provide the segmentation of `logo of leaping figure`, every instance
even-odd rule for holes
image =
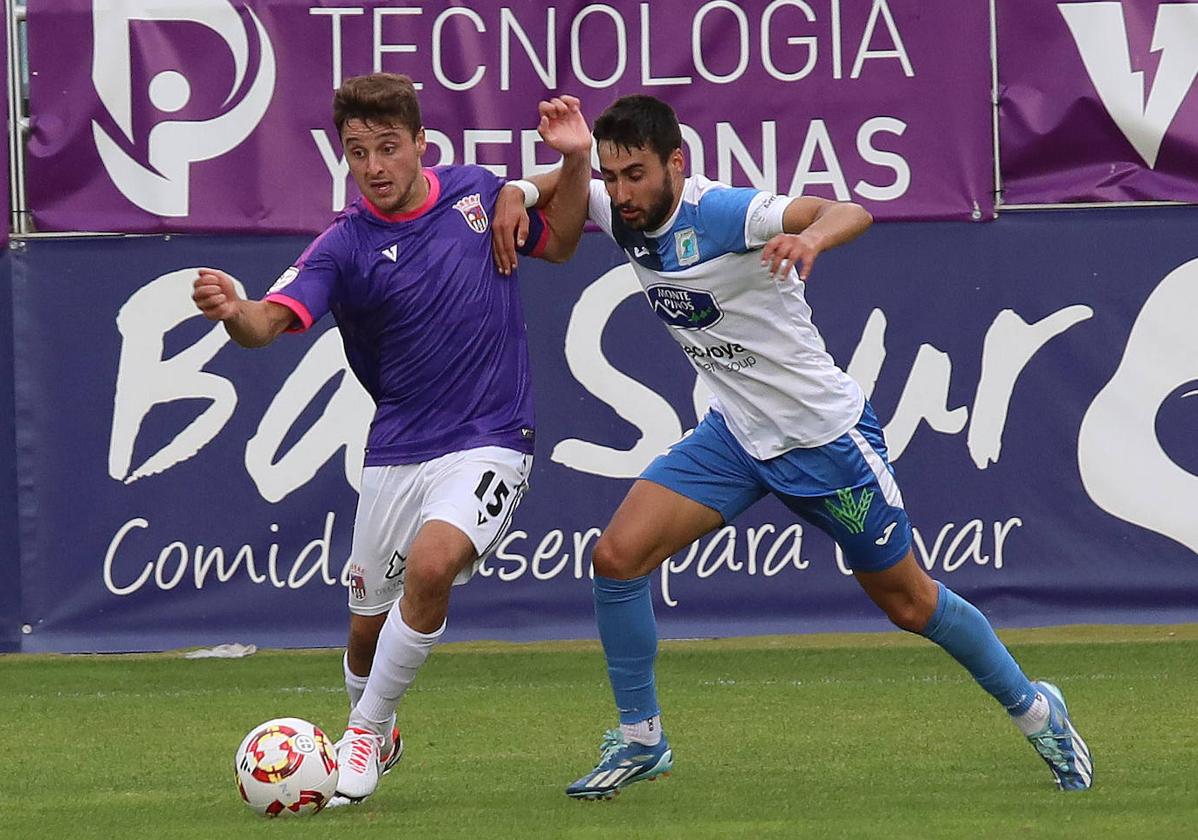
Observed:
[[[250,45],[245,21],[226,0],[191,0],[183,11],[151,6],[137,0],[95,0],[93,6],[93,83],[99,98],[128,142],[133,142],[133,102],[131,77],[130,24],[134,21],[182,21],[203,24],[217,33],[231,50],[235,67],[234,79],[222,106],[229,109],[209,120],[167,120],[152,126],[148,136],[148,168],[130,156],[97,120],[92,122],[93,136],[105,169],[121,193],[140,208],[159,216],[182,217],[189,214],[189,177],[191,164],[219,157],[241,144],[260,122],[270,104],[276,80],[275,54],[263,24],[250,8],[245,9],[253,25],[259,49],[258,69],[242,97],[235,101],[249,70]],[[176,70],[165,70],[151,78],[148,91],[151,103],[162,112],[175,113],[187,105],[192,87],[186,76]]]

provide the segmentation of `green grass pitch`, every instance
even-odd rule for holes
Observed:
[[[1198,625],[1175,627],[1066,628],[1002,633],[1030,675],[1054,679],[1062,688],[1095,760],[1095,788],[1079,795],[1055,792],[1047,769],[1000,711],[954,662],[928,642],[898,634],[794,637],[662,643],[658,682],[676,762],[670,779],[628,787],[612,802],[583,803],[566,799],[562,788],[593,765],[601,730],[615,721],[601,656],[596,643],[446,645],[433,655],[400,709],[408,753],[367,804],[321,813],[310,819],[269,821],[253,815],[237,798],[232,771],[233,752],[250,727],[273,716],[307,717],[338,738],[345,714],[339,651],[269,651],[241,660],[184,660],[175,656],[0,656],[0,836],[12,840],[164,838],[594,838],[1198,838],[1198,725]]]

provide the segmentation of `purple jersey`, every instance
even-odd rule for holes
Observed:
[[[285,305],[297,315],[296,331],[304,330],[329,311],[339,327],[350,367],[377,404],[367,443],[366,466],[422,462],[455,451],[491,445],[532,453],[534,421],[526,331],[516,278],[500,275],[492,259],[489,216],[503,182],[487,170],[477,166],[447,166],[423,170],[431,188],[426,202],[409,213],[386,214],[359,197],[313,242],[264,299]],[[530,213],[530,234],[521,252],[535,257],[544,247],[549,232],[539,212]]]

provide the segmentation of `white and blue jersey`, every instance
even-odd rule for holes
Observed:
[[[735,438],[753,457],[764,460],[797,448],[816,448],[845,434],[861,416],[865,398],[858,384],[835,365],[811,319],[811,310],[804,297],[804,285],[793,269],[785,281],[772,280],[760,264],[759,248],[782,230],[782,214],[791,199],[755,189],[731,188],[695,174],[686,180],[676,212],[656,231],[630,230],[614,212],[603,181],[591,181],[589,216],[626,251],[651,305],[714,394],[713,406],[722,414]]]
[[[769,492],[797,514],[839,542],[850,566],[859,571],[881,571],[904,559],[912,542],[910,524],[888,460],[882,431],[859,386],[834,363],[814,325],[795,269],[782,281],[773,280],[760,264],[759,248],[783,230],[783,214],[791,199],[755,189],[730,188],[696,175],[686,179],[679,205],[661,229],[645,232],[627,228],[613,208],[603,181],[591,181],[589,215],[624,248],[653,308],[713,392],[712,408],[695,430],[650,464],[641,477],[669,488],[720,513],[726,523]]]

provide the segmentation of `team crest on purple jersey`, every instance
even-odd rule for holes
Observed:
[[[478,192],[467,196],[456,202],[453,207],[460,212],[471,228],[477,233],[485,233],[488,226],[488,218],[481,202],[481,196]]]

